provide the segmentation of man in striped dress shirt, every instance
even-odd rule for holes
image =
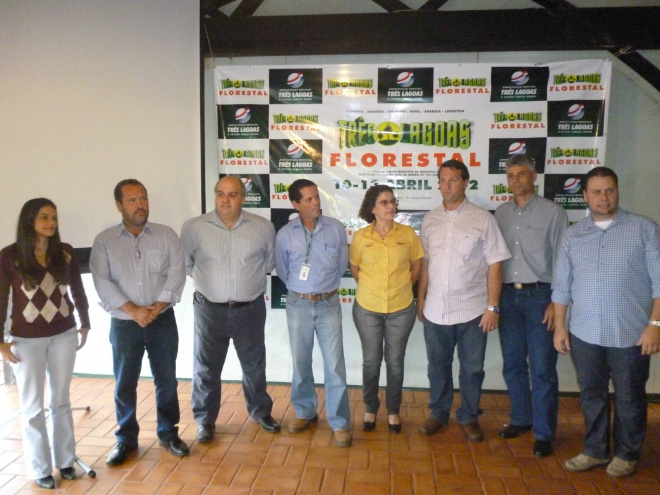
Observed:
[[[502,281],[502,261],[511,257],[506,243],[492,214],[468,201],[465,192],[469,184],[469,172],[464,164],[455,160],[448,160],[441,165],[438,175],[443,204],[427,213],[424,218],[420,238],[425,251],[418,287],[418,318],[423,321],[428,361],[428,373],[430,384],[430,416],[420,428],[420,434],[431,435],[447,424],[453,399],[453,384],[452,367],[454,348],[458,348],[460,367],[459,383],[461,396],[461,406],[456,412],[456,420],[463,425],[468,441],[477,442],[484,440],[478,421],[480,393],[485,373],[483,369],[488,332],[498,327],[499,303]]]

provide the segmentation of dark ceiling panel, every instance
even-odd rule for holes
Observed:
[[[399,0],[371,0],[375,3],[386,10],[388,12],[407,11],[411,10],[411,8]]]
[[[584,50],[605,50],[614,46],[633,46],[639,49],[660,49],[660,7],[639,7],[635,8],[605,8],[581,9],[581,15],[592,25],[592,29],[576,29],[574,25],[543,9],[454,11],[410,11],[387,14],[320,15],[295,17],[285,16],[243,17],[233,20],[221,14],[202,21],[208,30],[210,43],[215,56],[247,56],[336,54],[462,52]],[[593,35],[593,30],[608,32],[606,42]],[[203,53],[207,56],[211,53],[204,37]]]

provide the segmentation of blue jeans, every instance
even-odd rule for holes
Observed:
[[[476,422],[480,413],[479,404],[482,384],[485,374],[483,370],[487,340],[487,334],[478,326],[482,316],[465,323],[450,325],[438,325],[426,319],[424,323],[424,334],[426,343],[428,362],[428,374],[430,385],[430,417],[444,423],[448,421],[453,401],[453,379],[452,368],[454,349],[458,347],[458,356],[460,364],[459,381],[461,400],[461,406],[456,412],[456,419],[461,425]]]
[[[647,425],[647,399],[645,385],[649,376],[650,356],[642,356],[640,346],[625,348],[604,347],[587,343],[570,334],[571,353],[581,389],[580,400],[585,422],[584,454],[601,459],[609,458],[610,452],[610,403],[608,397],[609,382],[611,377],[615,390],[615,407],[613,425],[614,455],[628,461],[639,459]]]
[[[350,429],[350,416],[343,346],[341,305],[337,294],[318,302],[307,301],[289,290],[286,301],[286,310],[293,365],[293,372],[291,390],[291,402],[298,418],[305,419],[314,417],[317,413],[318,398],[315,391],[312,364],[312,355],[315,333],[320,347],[324,363],[324,380],[327,422],[334,431]]]
[[[157,421],[157,437],[162,440],[170,440],[177,436],[180,414],[177,391],[176,366],[176,359],[178,351],[178,332],[173,308],[169,309],[159,315],[157,319],[145,328],[140,327],[135,321],[112,318],[110,332],[113,355],[113,369],[116,380],[115,395],[116,417],[119,428],[115,433],[118,442],[137,447],[139,430],[136,414],[137,398],[137,386],[141,370],[143,356],[146,349],[156,391]]]
[[[264,336],[266,313],[264,297],[260,296],[248,304],[239,308],[233,308],[207,300],[200,292],[195,292],[194,301],[194,311],[195,321],[193,383],[191,400],[194,417],[197,424],[214,425],[220,411],[221,393],[221,375],[231,339],[243,372],[242,381],[245,401],[250,417],[257,421],[271,414],[273,402],[267,392],[266,371],[266,354]]]
[[[377,413],[380,403],[378,395],[381,364],[385,356],[387,380],[386,395],[386,403],[388,414],[392,415],[399,414],[400,407],[402,400],[402,388],[404,376],[404,362],[407,343],[416,318],[416,309],[414,301],[407,308],[391,313],[381,313],[369,311],[364,308],[355,300],[352,312],[355,325],[361,340],[363,357],[363,398],[367,413]]]
[[[508,285],[503,286],[500,302],[501,309],[499,325],[499,334],[503,358],[503,376],[507,385],[511,406],[510,424],[518,426],[532,425],[536,440],[552,441],[556,434],[558,407],[558,379],[556,367],[558,354],[553,345],[553,332],[547,330],[547,325],[542,323],[546,309],[551,302],[551,287],[548,283],[537,288],[516,289]]]

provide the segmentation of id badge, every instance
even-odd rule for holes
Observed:
[[[302,264],[299,276],[299,280],[306,281],[308,278],[311,266],[308,264]]]

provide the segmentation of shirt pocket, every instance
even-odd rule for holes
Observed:
[[[149,249],[147,252],[147,261],[148,271],[151,273],[157,273],[161,272],[163,266],[165,255],[165,251],[158,249]]]

